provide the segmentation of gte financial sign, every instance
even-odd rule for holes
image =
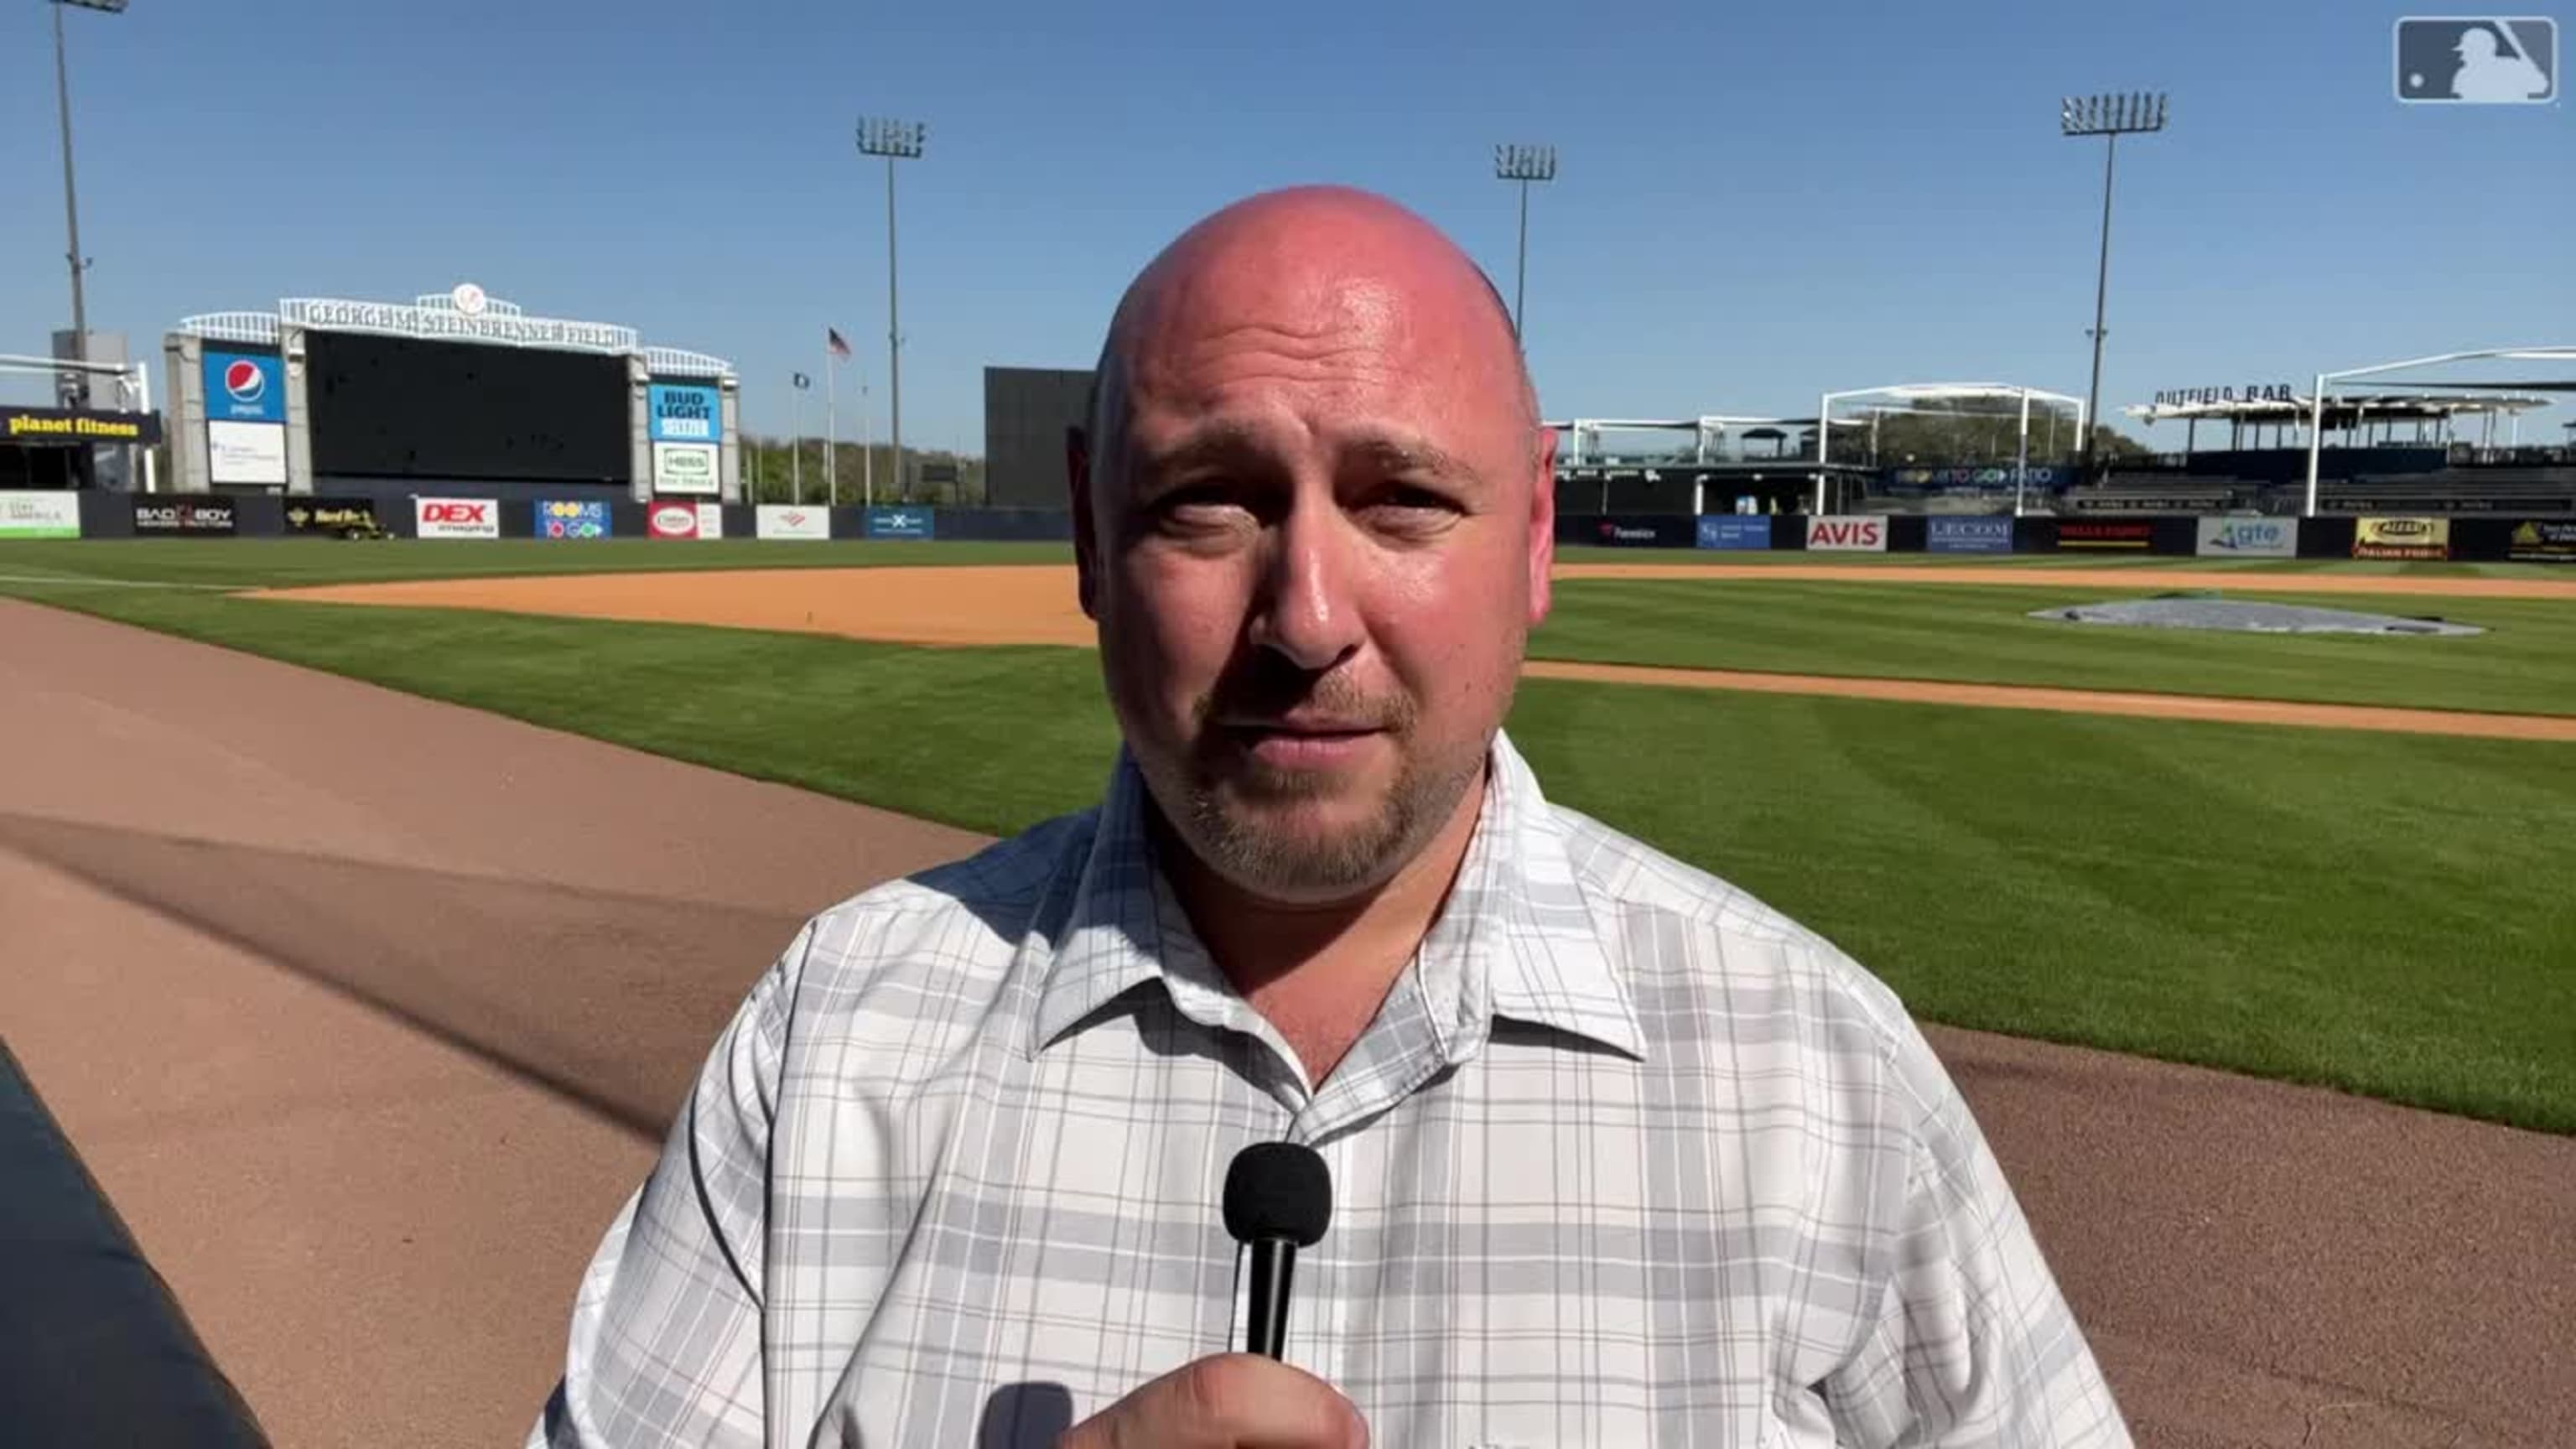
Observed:
[[[488,499],[419,498],[415,500],[416,534],[421,539],[496,539],[500,536],[497,501]]]

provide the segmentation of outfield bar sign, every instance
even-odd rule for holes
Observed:
[[[2292,558],[2298,554],[2298,521],[2291,518],[2248,518],[2204,517],[2197,520],[2196,554],[2203,557],[2237,557]]]
[[[1771,549],[1773,519],[1766,515],[1708,515],[1697,518],[1696,545],[1702,549],[1741,551],[1757,551]]]
[[[2446,517],[2364,517],[2358,520],[2351,555],[2357,559],[2392,560],[2447,560],[2450,556],[2450,519]]]
[[[759,505],[755,512],[755,537],[762,540],[828,541],[831,536],[829,515],[827,510],[793,505]]]
[[[78,494],[70,492],[0,491],[0,538],[77,538],[81,536]]]
[[[497,501],[489,499],[424,498],[414,499],[416,536],[423,539],[496,539],[500,537]]]
[[[1841,551],[1886,552],[1888,540],[1888,526],[1884,516],[1817,516],[1807,519],[1805,543],[1809,551]]]
[[[2576,521],[2529,520],[2518,525],[2511,536],[2508,557],[2514,561],[2535,562],[2576,563]]]
[[[1927,520],[1926,549],[1933,553],[2011,554],[2014,544],[2014,521],[2009,517],[1960,517],[1934,516]]]

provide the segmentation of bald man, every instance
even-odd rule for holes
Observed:
[[[609,1230],[578,1297],[566,1370],[531,1445],[788,1445],[1470,1449],[1476,1445],[2085,1446],[2127,1444],[2120,1416],[1972,1117],[1894,996],[1827,943],[1727,884],[1550,802],[1503,732],[1528,634],[1549,610],[1554,460],[1506,315],[1477,267],[1426,222],[1381,198],[1335,188],[1258,195],[1193,226],[1145,269],[1116,309],[1072,471],[1079,585],[1124,743],[1099,806],[820,914],[798,935],[717,1044],[653,1174]],[[1236,1249],[1219,1215],[1225,1169],[1242,1147],[1283,1138],[1313,1147],[1336,1187],[1331,1231],[1298,1259],[1287,1363],[1244,1356]]]

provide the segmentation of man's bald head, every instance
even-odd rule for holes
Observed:
[[[1262,193],[1231,205],[1196,223],[1154,258],[1123,294],[1098,356],[1085,415],[1094,459],[1111,454],[1123,439],[1124,390],[1133,374],[1133,346],[1144,323],[1209,277],[1243,269],[1275,273],[1297,266],[1339,272],[1345,284],[1374,277],[1405,290],[1421,289],[1432,308],[1507,350],[1509,382],[1523,425],[1534,434],[1539,424],[1538,399],[1523,358],[1508,305],[1489,276],[1446,236],[1419,215],[1384,197],[1347,187],[1307,186]],[[1472,298],[1464,312],[1437,304]]]
[[[1081,603],[1098,625],[1105,679],[1126,742],[1164,819],[1200,865],[1264,900],[1336,901],[1380,888],[1440,838],[1464,849],[1492,739],[1510,705],[1529,631],[1546,616],[1553,551],[1552,437],[1542,429],[1509,317],[1488,278],[1438,229],[1387,199],[1337,187],[1256,195],[1192,226],[1149,264],[1121,300],[1096,375],[1093,425],[1069,450]]]

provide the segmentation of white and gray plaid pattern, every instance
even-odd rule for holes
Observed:
[[[1168,1368],[1240,1345],[1235,1251],[1218,1211],[1225,1169],[1242,1146],[1283,1136],[1312,1144],[1330,1165],[1337,1199],[1330,1234],[1298,1258],[1289,1358],[1349,1394],[1390,1449],[1588,1445],[2114,1447],[2129,1435],[1999,1169],[1952,1084],[1892,994],[1828,944],[1724,883],[1545,800],[1524,761],[1498,737],[1486,807],[1451,900],[1377,1018],[1320,1090],[1209,960],[1152,862],[1139,775],[1122,756],[1103,805],[822,913],[802,931],[717,1044],[654,1172],[609,1230],[579,1293],[564,1377],[530,1446],[1033,1446]]]

